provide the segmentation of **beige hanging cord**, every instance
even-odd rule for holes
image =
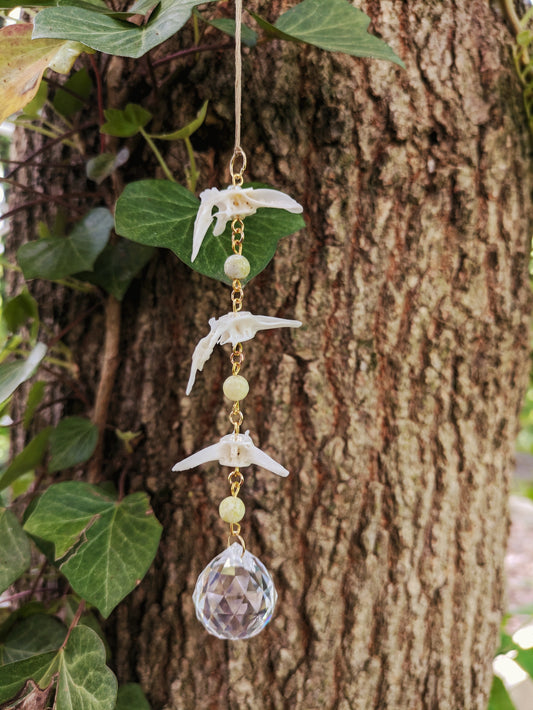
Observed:
[[[241,39],[242,17],[242,0],[235,0],[235,142],[234,149],[230,164],[230,172],[234,185],[241,185],[243,181],[243,176],[246,166],[246,156],[240,144],[241,138],[242,89],[242,44]],[[236,161],[240,163],[240,167],[235,165]]]

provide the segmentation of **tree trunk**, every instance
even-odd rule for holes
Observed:
[[[247,642],[227,643],[207,635],[195,618],[191,596],[198,573],[225,546],[227,531],[217,514],[219,501],[228,494],[227,470],[214,465],[174,475],[172,464],[231,431],[221,384],[230,371],[228,352],[218,348],[197,378],[191,397],[184,396],[193,347],[208,331],[208,319],[230,311],[229,289],[190,272],[168,252],[160,252],[123,303],[120,360],[108,422],[124,431],[141,431],[144,436],[127,462],[127,490],[147,489],[165,532],[156,561],[138,589],[113,614],[107,626],[119,682],[140,681],[154,709],[429,710],[486,710],[503,601],[503,561],[508,527],[507,496],[517,418],[528,374],[530,172],[526,123],[510,54],[511,35],[502,17],[483,0],[368,0],[360,5],[373,19],[373,31],[389,42],[406,63],[406,69],[276,41],[244,53],[243,145],[250,159],[247,178],[267,182],[303,203],[308,229],[282,241],[272,264],[245,289],[246,310],[302,320],[302,329],[264,332],[245,345],[245,374],[252,388],[244,403],[245,423],[257,443],[292,472],[286,481],[259,470],[247,474],[242,494],[248,510],[242,526],[247,546],[272,572],[279,596],[275,617],[263,633]],[[208,123],[193,139],[201,169],[200,188],[225,185],[232,144],[233,53],[194,55],[173,65],[174,85],[150,106],[165,131],[191,118],[203,98],[211,99]],[[130,62],[112,59],[107,97],[111,106],[139,101],[141,81]],[[76,334],[83,381],[92,389],[98,350],[102,347],[102,316],[97,316],[88,330]],[[106,440],[104,478],[119,478],[124,459],[112,437]],[[249,2],[272,20],[294,2]],[[186,154],[180,146],[171,148],[170,164],[179,173]],[[146,156],[137,145],[136,178],[148,177]]]

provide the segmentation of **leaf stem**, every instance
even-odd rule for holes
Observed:
[[[13,176],[16,172],[34,158],[48,150],[70,136],[97,125],[94,121],[90,121],[83,124],[66,132],[54,139],[50,141],[40,148],[29,155],[27,159],[12,169],[10,173],[5,177],[9,178]]]
[[[152,63],[154,68],[171,61],[188,55],[202,52],[229,49],[233,48],[233,43],[229,42],[217,43],[195,46],[181,50],[162,58]]]
[[[81,599],[80,603],[72,621],[70,625],[65,638],[59,650],[63,650],[66,646],[72,631],[77,625],[85,609],[85,600]]]
[[[177,182],[176,181],[166,163],[163,157],[157,148],[157,147],[149,135],[145,132],[142,127],[138,130],[143,136],[154,153],[164,173],[169,180],[173,182]]]
[[[184,140],[186,147],[189,159],[189,168],[187,172],[187,186],[190,191],[194,194],[196,188],[197,180],[199,176],[195,159],[193,147],[189,137],[185,137]]]
[[[507,16],[509,20],[513,27],[515,34],[518,34],[522,29],[521,23],[514,6],[514,0],[503,0],[503,6]]]
[[[93,424],[98,428],[99,438],[96,448],[88,467],[88,482],[95,485],[101,478],[101,466],[103,454],[104,433],[108,415],[108,411],[115,379],[115,375],[119,364],[119,353],[121,321],[121,303],[111,294],[107,299],[105,311],[105,331],[104,350],[100,375],[92,419]]]

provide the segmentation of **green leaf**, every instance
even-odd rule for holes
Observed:
[[[47,348],[43,343],[38,343],[25,360],[18,360],[14,362],[0,364],[0,403],[4,402],[16,389],[18,386],[30,378],[39,364],[46,354]]]
[[[35,655],[57,650],[63,642],[67,631],[66,627],[55,617],[45,614],[35,614],[16,621],[9,631],[0,647],[0,664],[8,664],[23,660]]]
[[[50,441],[51,455],[49,467],[50,472],[62,470],[87,461],[92,456],[98,441],[98,429],[90,420],[79,417],[69,417],[61,420],[57,426],[50,434]]]
[[[521,647],[518,651],[516,656],[513,660],[521,666],[528,674],[533,679],[533,648],[527,649],[521,649]]]
[[[81,221],[77,223],[68,237],[64,238],[53,237],[45,238],[30,242],[21,246],[17,253],[17,259],[26,279],[41,278],[53,280],[60,279],[78,272],[91,269],[97,257],[104,248],[109,238],[110,232],[113,226],[113,217],[107,208],[94,208]]]
[[[33,38],[59,38],[78,39],[90,47],[99,51],[120,56],[138,58],[171,37],[187,22],[194,6],[200,4],[197,0],[161,0],[157,8],[151,15],[147,23],[139,27],[133,24],[87,9],[75,7],[53,7],[42,10],[35,18]],[[155,6],[156,2],[138,4],[129,10],[135,12],[148,9],[147,5]],[[209,2],[214,0],[203,0]]]
[[[211,20],[208,20],[198,13],[202,20],[208,24],[233,37],[235,37],[235,20],[228,18],[219,18]],[[246,25],[242,23],[241,30],[242,43],[249,47],[255,47],[257,43],[257,33]]]
[[[30,542],[27,536],[22,529],[15,515],[9,510],[0,508],[0,593],[9,587],[29,567],[31,560]]]
[[[46,82],[42,80],[40,84],[37,92],[33,99],[24,107],[24,115],[33,119],[37,118],[39,113],[46,101],[48,93],[48,86]]]
[[[359,57],[370,57],[387,60],[404,67],[404,63],[385,42],[367,32],[370,19],[366,14],[351,5],[348,0],[305,0],[284,13],[273,26],[253,13],[251,13],[258,23],[269,35],[290,41],[298,41],[313,45],[330,52],[340,52]]]
[[[196,117],[188,124],[182,128],[170,133],[160,134],[149,134],[151,138],[162,140],[169,140],[169,141],[188,138],[202,125],[206,117],[207,107],[209,102],[205,101],[202,107],[198,112]]]
[[[148,702],[139,684],[131,683],[119,687],[118,691],[117,702],[115,710],[151,710]]]
[[[47,427],[34,437],[14,459],[4,472],[0,475],[0,490],[2,490],[10,485],[16,480],[28,472],[34,470],[42,461],[46,452],[52,428]]]
[[[27,680],[31,679],[42,689],[48,686],[57,667],[57,653],[53,651],[46,653],[33,656],[24,660],[0,666],[0,703],[7,701],[14,697],[25,685]]]
[[[25,528],[29,534],[54,544],[56,561],[66,556],[60,567],[76,593],[98,608],[104,617],[108,616],[116,605],[140,582],[155,556],[161,532],[161,526],[154,517],[145,494],[136,492],[120,501],[113,500],[99,488],[85,483],[69,481],[53,485],[43,494],[25,524]]]
[[[114,710],[117,694],[117,682],[113,673],[105,664],[105,648],[98,635],[91,629],[84,625],[75,627],[72,631],[64,651],[60,655],[58,685],[55,706],[56,710]]]
[[[37,303],[34,298],[30,295],[26,288],[21,293],[6,302],[2,308],[2,316],[7,326],[8,330],[12,333],[16,332],[30,320],[37,321],[38,325],[38,308]]]
[[[146,245],[169,248],[189,267],[205,275],[231,285],[231,280],[225,275],[223,270],[225,259],[232,253],[230,224],[221,237],[213,237],[212,226],[208,231],[194,264],[190,261],[194,223],[200,200],[182,186],[163,180],[143,180],[128,184],[117,202],[115,216],[117,233],[133,241]],[[280,209],[263,208],[245,219],[245,253],[251,265],[250,275],[242,283],[248,282],[265,268],[273,256],[279,240],[304,227],[305,223],[301,215],[289,213]],[[252,187],[266,187],[254,183]]]
[[[76,72],[64,83],[64,87],[75,93],[80,99],[63,89],[57,89],[52,103],[55,109],[62,115],[68,118],[81,109],[84,105],[84,100],[88,99],[91,93],[93,84],[90,76],[85,68],[83,68]]]
[[[134,135],[152,119],[152,114],[140,105],[129,103],[124,110],[114,109],[108,109],[104,111],[106,123],[102,125],[100,129],[102,133],[118,137],[129,137]]]
[[[35,411],[42,401],[45,392],[46,384],[44,381],[36,381],[31,387],[30,392],[29,392],[24,413],[23,423],[24,429],[28,429],[31,423]]]
[[[124,147],[116,154],[110,153],[103,153],[89,160],[86,165],[86,174],[88,178],[98,184],[100,184],[118,168],[127,162],[130,154],[128,148]]]
[[[154,248],[141,245],[124,239],[120,239],[112,244],[108,244],[95,263],[93,271],[80,274],[78,278],[88,281],[103,288],[118,300],[122,300],[132,281],[153,256]]]
[[[103,643],[106,651],[106,659],[109,660],[112,654],[102,629],[94,613],[86,610],[82,614],[78,623],[89,627],[97,634]],[[64,606],[61,609],[65,625],[69,627],[72,623],[79,609],[80,602],[80,598],[74,595],[70,595],[66,598]]]
[[[499,677],[493,675],[493,679],[490,696],[488,710],[516,710],[515,706],[512,701],[503,683]]]
[[[41,688],[48,687],[55,673],[58,673],[57,690],[54,706],[55,710],[114,710],[117,693],[117,684],[115,676],[105,664],[105,648],[95,632],[82,624],[72,629],[69,639],[64,649],[35,656],[0,667],[0,702],[13,698],[25,685],[27,680],[31,679]]]

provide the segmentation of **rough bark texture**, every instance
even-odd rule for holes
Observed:
[[[190,398],[184,396],[193,346],[206,333],[208,318],[228,311],[229,290],[190,272],[169,253],[160,253],[123,303],[121,358],[109,419],[111,425],[145,434],[128,465],[128,488],[147,488],[165,532],[156,562],[139,588],[114,613],[108,625],[119,681],[139,680],[156,710],[210,709],[485,710],[503,600],[503,561],[507,532],[507,493],[517,415],[528,373],[529,143],[504,20],[484,0],[369,0],[360,5],[373,19],[373,30],[388,40],[407,64],[405,72],[385,62],[355,59],[276,42],[245,53],[244,146],[249,155],[249,177],[271,183],[303,202],[308,228],[282,243],[273,264],[246,289],[246,309],[304,321],[301,330],[262,333],[244,347],[251,392],[245,403],[245,423],[258,443],[293,472],[285,482],[260,470],[246,475],[243,532],[249,549],[260,557],[274,575],[279,595],[277,613],[265,632],[248,642],[226,643],[206,635],[195,618],[191,596],[198,573],[225,545],[226,530],[217,515],[219,499],[227,495],[226,471],[214,466],[175,475],[169,471],[173,463],[230,431],[221,385],[229,370],[228,355],[218,348],[200,375]],[[232,53],[178,62],[172,90],[161,95],[168,108],[156,118],[167,130],[192,114],[204,97],[212,101],[208,123],[194,141],[202,171],[200,188],[223,184],[232,142]],[[120,106],[144,93],[130,63],[112,59],[109,103]],[[80,339],[83,381],[90,389],[102,341],[102,315]],[[112,440],[107,442],[105,475],[119,478],[122,461]],[[272,20],[293,2],[249,2]],[[175,168],[186,158],[179,145],[169,160]],[[146,177],[146,160],[138,160],[137,177]]]

